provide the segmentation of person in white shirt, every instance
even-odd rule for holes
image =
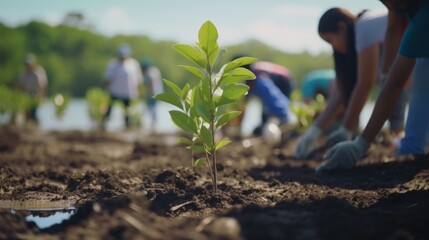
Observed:
[[[110,115],[112,106],[115,101],[121,101],[125,108],[124,118],[126,127],[130,127],[130,122],[128,114],[128,111],[131,101],[139,98],[139,86],[143,81],[143,76],[140,67],[139,62],[131,57],[132,48],[127,44],[125,43],[120,45],[117,51],[117,58],[109,61],[105,74],[105,85],[110,95],[110,103],[104,119],[106,120]]]
[[[373,85],[378,81],[381,87],[384,83],[382,73],[385,34],[387,27],[387,11],[365,11],[357,15],[353,14],[346,9],[338,8],[331,8],[324,13],[319,21],[318,31],[321,38],[332,46],[336,75],[335,85],[338,90],[330,99],[325,109],[316,119],[314,124],[300,138],[295,153],[296,157],[302,159],[308,158],[316,147],[323,132],[342,112],[344,115],[341,127],[328,135],[325,145],[329,147],[335,145],[336,143],[352,139],[358,127],[359,117],[362,110],[369,97]],[[401,99],[395,104],[395,111],[391,112],[389,119],[391,133],[399,139],[403,136],[406,103],[407,103],[406,93],[402,90]]]
[[[47,90],[48,81],[46,73],[43,67],[36,63],[36,57],[32,54],[27,54],[25,61],[25,70],[20,76],[17,83],[17,88],[21,91],[28,95],[32,98],[33,102],[28,112],[25,113],[27,119],[37,122],[38,120],[36,114],[38,106],[39,106],[46,94]]]

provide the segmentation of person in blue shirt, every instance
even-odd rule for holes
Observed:
[[[322,173],[336,169],[345,169],[350,168],[356,165],[357,161],[365,155],[376,135],[380,130],[393,108],[394,103],[398,101],[400,93],[408,78],[412,73],[412,79],[411,90],[409,94],[409,110],[405,130],[405,136],[397,153],[400,154],[412,154],[417,155],[424,154],[428,132],[429,120],[429,109],[427,105],[429,101],[429,0],[384,0],[383,3],[390,9],[407,13],[410,19],[408,26],[402,37],[398,51],[394,61],[388,73],[386,83],[381,92],[377,100],[371,117],[367,125],[362,134],[353,140],[342,142],[337,144],[324,155],[326,161],[316,169],[316,173]]]
[[[271,117],[276,117],[280,122],[280,124],[289,122],[289,100],[274,83],[268,74],[257,74],[256,79],[249,83],[250,88],[249,91],[249,95],[255,95],[261,100],[263,108],[263,113]]]
[[[270,120],[275,120],[276,124],[279,126],[286,124],[290,121],[289,97],[294,85],[289,70],[280,65],[269,62],[262,61],[258,61],[246,67],[254,73],[257,79],[250,81],[246,81],[249,87],[249,92],[248,97],[255,96],[261,101],[262,105],[261,123],[253,130],[253,134],[257,136],[263,134],[263,129]]]

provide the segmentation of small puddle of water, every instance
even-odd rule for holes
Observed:
[[[77,208],[70,206],[72,207],[70,207],[66,209],[36,209],[38,210],[32,209],[26,209],[32,213],[24,218],[28,222],[34,222],[39,229],[45,229],[50,227],[56,224],[59,224],[66,220],[67,220],[77,212]],[[16,212],[16,210],[11,210],[12,214]]]
[[[39,229],[45,229],[50,227],[56,224],[59,224],[65,220],[67,220],[79,210],[69,202],[65,201],[49,202],[51,201],[20,201],[0,200],[0,208],[6,209],[10,209],[11,213],[15,214],[19,212],[24,212],[29,214],[24,218],[28,222],[34,222]]]

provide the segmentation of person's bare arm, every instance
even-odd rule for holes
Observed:
[[[319,128],[323,130],[326,130],[334,120],[336,120],[341,113],[343,112],[344,108],[344,99],[342,94],[338,86],[337,80],[336,79],[332,86],[330,89],[327,105],[323,112],[321,112],[315,121],[315,125]]]
[[[399,96],[404,85],[408,79],[411,73],[415,63],[415,59],[409,58],[399,55],[395,59],[387,78],[387,81],[380,94],[376,102],[373,112],[367,125],[362,134],[363,139],[365,139],[368,143],[372,142],[376,135],[380,130],[394,107],[395,103],[399,97]]]
[[[367,100],[373,85],[376,81],[377,77],[377,73],[379,61],[379,45],[374,45],[358,53],[358,78],[348,105],[343,125],[349,132],[352,132],[355,128],[359,120],[359,115],[365,104]]]
[[[385,37],[384,50],[383,69],[382,67],[383,73],[387,74],[395,58],[400,41],[402,36],[402,32],[404,28],[404,22],[405,15],[392,8],[388,12],[388,24]]]

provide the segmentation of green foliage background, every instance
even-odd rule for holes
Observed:
[[[162,72],[164,77],[173,81],[180,86],[184,86],[188,79],[196,79],[187,72],[177,67],[183,59],[172,47],[173,42],[165,41],[155,41],[146,36],[129,36],[119,35],[112,37],[107,37],[87,29],[65,25],[61,25],[53,27],[41,22],[32,21],[23,25],[15,27],[10,27],[0,23],[0,85],[13,86],[24,66],[25,55],[29,52],[34,53],[37,57],[38,61],[46,70],[49,82],[48,94],[51,95],[60,92],[76,97],[83,97],[89,88],[103,86],[103,76],[107,62],[114,56],[118,45],[126,41],[133,47],[133,57],[139,60],[145,57],[151,57]],[[255,40],[250,41],[234,46],[223,46],[228,49],[223,62],[229,61],[237,54],[243,54],[263,60],[278,63],[288,68],[293,74],[298,84],[307,72],[316,69],[333,67],[331,54],[321,54],[314,56],[308,53],[292,54],[280,51]]]

